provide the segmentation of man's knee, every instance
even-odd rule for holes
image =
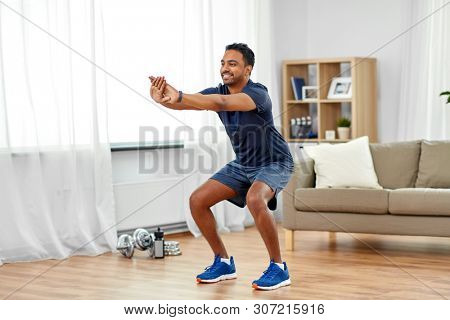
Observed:
[[[246,197],[247,206],[248,208],[252,214],[254,216],[267,209],[267,204],[263,197],[260,193],[254,192],[249,192]]]
[[[205,195],[204,192],[198,191],[200,190],[196,190],[190,195],[189,202],[190,207],[192,214],[200,209],[208,208],[207,200]]]

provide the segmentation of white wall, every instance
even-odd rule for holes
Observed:
[[[402,37],[388,44],[387,43],[407,28],[404,12],[408,4],[407,0],[343,0],[339,1],[327,0],[273,0],[274,11],[275,55],[277,60],[279,76],[277,77],[281,82],[281,63],[282,59],[352,56],[367,56],[372,53],[377,60],[378,68],[378,123],[379,141],[383,142],[396,140],[398,115],[399,92],[400,84]]]
[[[281,124],[280,107],[282,103],[282,74],[281,76],[282,61],[288,59],[296,59],[306,57],[307,53],[306,10],[306,0],[272,0],[273,38],[273,44],[274,50],[273,54],[276,64],[276,83],[272,83],[278,92],[278,101],[273,101],[273,111],[274,121],[278,128]]]

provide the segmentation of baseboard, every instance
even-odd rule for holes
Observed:
[[[172,234],[185,232],[189,230],[187,225],[186,222],[180,222],[178,223],[172,223],[155,226],[142,226],[141,228],[145,229],[151,233],[155,232],[159,226],[164,232],[164,234]],[[136,230],[134,229],[126,229],[128,230],[124,230],[118,231],[118,235],[127,234],[132,234]]]

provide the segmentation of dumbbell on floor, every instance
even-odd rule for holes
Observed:
[[[154,241],[152,236],[147,230],[143,229],[136,229],[132,236],[125,234],[120,236],[118,240],[117,246],[117,250],[123,255],[128,258],[130,258],[133,256],[135,248],[142,251],[148,250],[149,256],[153,256],[154,252]]]
[[[119,237],[116,249],[124,256],[131,259],[134,253],[135,243],[133,237],[127,234],[124,234]]]
[[[148,250],[148,253],[151,258],[154,254],[154,241],[153,237],[147,230],[143,229],[136,229],[133,234],[134,244],[135,248],[142,251]]]

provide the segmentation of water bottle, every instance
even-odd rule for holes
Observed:
[[[291,120],[290,131],[290,137],[292,138],[296,138],[296,121],[293,117]]]
[[[164,258],[164,233],[159,226],[156,232],[155,230],[154,237],[155,235],[154,248],[154,258]]]
[[[300,118],[296,118],[296,138],[301,138],[301,131],[302,127],[301,126],[301,122]]]

